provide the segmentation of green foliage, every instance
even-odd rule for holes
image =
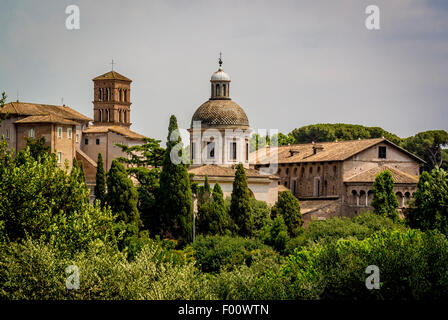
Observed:
[[[26,137],[25,138],[26,142],[26,146],[29,147],[31,156],[35,159],[40,159],[42,155],[50,152],[50,146],[46,145],[45,137],[38,138],[34,139]]]
[[[298,199],[288,190],[288,191],[281,192],[279,193],[277,202],[272,209],[272,216],[276,216],[281,215],[285,222],[286,226],[288,230],[288,235],[291,237],[295,237],[299,234],[300,228],[303,224],[302,217],[300,211],[300,207]]]
[[[128,176],[124,167],[118,160],[114,160],[108,173],[107,182],[107,188],[106,203],[111,207],[112,211],[118,215],[118,221],[122,221],[127,224],[131,224],[137,227],[141,227],[141,221],[139,215],[138,208],[137,210],[138,195],[132,181]]]
[[[226,207],[224,202],[222,189],[218,183],[216,183],[213,189],[212,198],[202,204],[198,204],[198,232],[203,235],[223,235],[229,233],[228,226],[229,219]],[[203,192],[210,192],[210,187],[205,187]],[[206,181],[208,185],[208,181],[206,180]]]
[[[359,138],[361,139],[378,138],[384,137],[390,141],[398,144],[402,141],[399,137],[378,127],[367,127],[360,125],[344,124],[338,123],[336,124],[318,124],[310,125],[295,129],[290,133],[294,138],[296,144],[316,142],[326,142],[338,140],[355,140]]]
[[[423,169],[429,172],[436,167],[441,167],[443,163],[444,158],[443,151],[442,147],[446,147],[448,144],[448,132],[441,130],[434,130],[430,131],[421,132],[411,137],[404,139],[403,143],[403,147],[409,151],[415,154],[427,162],[423,165]]]
[[[194,257],[200,269],[204,272],[217,272],[223,269],[230,270],[238,265],[245,264],[250,266],[252,260],[255,255],[275,255],[270,248],[264,245],[260,240],[226,236],[199,236],[192,245],[194,252]]]
[[[28,240],[21,244],[14,244],[2,248],[0,258],[0,299],[27,299],[38,300],[47,299],[118,300],[140,300],[211,299],[215,298],[211,293],[209,282],[206,278],[198,273],[192,262],[173,260],[174,255],[153,241],[146,243],[133,261],[128,261],[125,255],[97,241],[91,243],[88,249],[72,258],[61,258],[53,247],[39,242]],[[66,290],[66,276],[65,270],[70,264],[78,267],[80,279],[80,287],[76,290]]]
[[[104,165],[101,152],[98,155],[97,163],[96,182],[94,190],[95,199],[101,202],[102,204],[105,200],[106,190],[106,173],[104,167]]]
[[[416,191],[406,215],[410,226],[414,228],[419,228],[422,230],[429,230],[436,229],[448,236],[448,174],[442,169],[436,167],[430,174],[425,171],[420,176]]]
[[[275,250],[281,253],[285,251],[288,241],[289,241],[288,230],[282,215],[277,215],[274,219],[271,224],[265,227],[265,231],[262,237],[263,241],[268,245],[272,246]]]
[[[253,212],[253,217],[254,221],[253,226],[253,232],[254,236],[259,237],[262,230],[265,226],[270,224],[271,222],[270,214],[271,210],[269,206],[263,201],[256,200],[255,198],[251,197],[250,202]]]
[[[192,241],[193,208],[192,203],[192,194],[189,176],[186,165],[183,163],[176,164],[171,161],[171,153],[175,153],[183,149],[180,134],[172,142],[172,135],[174,136],[178,129],[177,120],[175,116],[171,116],[170,121],[167,140],[167,146],[163,163],[163,168],[160,178],[160,188],[157,194],[157,202],[159,206],[159,210],[162,220],[163,230],[167,236],[171,236],[177,238],[181,238],[186,241]]]
[[[0,228],[1,238],[5,241],[19,241],[27,236],[33,239],[41,239],[52,244],[63,253],[71,254],[86,247],[89,242],[96,239],[100,239],[105,242],[114,243],[113,224],[114,218],[109,210],[90,205],[88,196],[89,192],[84,182],[80,181],[76,175],[68,175],[66,171],[59,168],[53,155],[42,154],[39,161],[32,156],[29,148],[22,150],[20,159],[14,159],[11,153],[7,151],[5,142],[1,142],[0,147]]]
[[[373,185],[373,189],[374,195],[372,201],[372,207],[374,208],[374,212],[379,215],[391,218],[395,221],[399,218],[397,209],[398,207],[398,201],[393,189],[394,185],[393,178],[391,174],[388,170],[386,170],[378,174]]]
[[[236,170],[231,197],[230,216],[234,223],[234,228],[237,234],[241,236],[249,236],[252,234],[253,224],[253,212],[252,208],[250,204],[250,200],[251,196],[248,187],[248,183],[244,168],[241,163],[237,165]]]
[[[165,150],[160,147],[160,140],[148,138],[144,138],[144,142],[142,145],[126,146],[128,145],[117,144],[126,155],[125,157],[119,157],[118,160],[127,165],[127,173],[138,181],[137,189],[138,195],[138,208],[144,227],[153,235],[160,234],[162,229],[161,221],[157,206],[156,200],[160,185],[160,176],[162,163],[165,155]]]
[[[378,233],[364,240],[350,239],[318,245],[309,249],[297,250],[288,259],[279,272],[267,272],[257,284],[257,298],[262,299],[315,299],[384,300],[445,299],[448,295],[448,272],[446,268],[448,261],[448,241],[442,234],[432,232],[424,234],[414,230],[404,231],[389,231]],[[381,290],[367,290],[365,284],[366,277],[365,270],[368,265],[377,265],[380,270]]]

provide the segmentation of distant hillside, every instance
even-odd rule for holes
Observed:
[[[384,137],[389,140],[397,144],[401,143],[402,139],[396,135],[389,132],[379,127],[368,127],[360,125],[338,123],[336,124],[314,124],[294,129],[287,135],[294,138],[294,143],[298,144],[300,143],[325,142],[339,140],[355,140],[359,138],[361,139],[378,138]]]

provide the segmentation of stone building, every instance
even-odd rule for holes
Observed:
[[[124,155],[116,144],[118,143],[130,146],[141,143],[144,136],[130,130],[131,124],[130,105],[130,88],[131,80],[114,71],[111,71],[93,79],[94,85],[94,92],[93,107],[94,119],[88,117],[67,106],[46,105],[37,103],[14,102],[6,103],[0,113],[8,116],[0,125],[0,134],[6,138],[10,149],[19,150],[23,149],[26,145],[25,137],[34,138],[45,137],[46,145],[50,146],[50,151],[57,154],[59,166],[63,167],[67,163],[69,170],[71,170],[73,159],[83,162],[87,182],[91,187],[95,182],[97,154],[102,153],[106,171],[110,168],[113,159]]]
[[[222,188],[225,197],[231,196],[236,165],[241,162],[246,169],[246,174],[251,195],[257,199],[264,201],[271,205],[276,204],[278,193],[278,177],[274,175],[263,174],[256,170],[249,168],[249,137],[251,132],[247,116],[243,109],[230,98],[230,76],[223,71],[221,58],[219,69],[211,76],[211,97],[196,110],[191,120],[190,133],[190,155],[192,164],[189,169],[189,173],[194,173],[192,180],[203,184],[206,174],[212,187],[218,182]]]
[[[399,204],[399,210],[405,208],[412,195],[416,190],[420,165],[424,162],[420,158],[383,138],[371,139],[291,145],[274,148],[267,147],[250,154],[250,159],[255,169],[266,167],[268,163],[278,162],[278,168],[279,184],[289,189],[300,201],[305,220],[313,218],[323,219],[334,216],[354,216],[364,210],[372,210],[371,203],[373,196],[372,186],[376,176],[384,170],[389,170],[394,180],[394,188]]]

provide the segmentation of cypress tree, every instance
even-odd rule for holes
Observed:
[[[288,230],[288,235],[291,237],[295,237],[299,234],[300,228],[303,223],[301,214],[300,209],[300,205],[298,199],[288,190],[279,193],[278,200],[274,207],[272,208],[272,212],[273,216],[282,215],[286,226]]]
[[[212,199],[198,206],[198,229],[199,233],[203,235],[210,234],[214,235],[218,234],[220,235],[224,235],[227,229],[228,216],[224,201],[222,189],[218,183],[216,183],[213,189]]]
[[[142,225],[137,207],[138,199],[138,194],[136,189],[133,184],[132,180],[128,177],[124,166],[117,160],[113,160],[111,167],[108,173],[107,182],[107,191],[106,199],[107,203],[111,208],[114,214],[118,214],[118,220],[126,223],[127,224],[132,224],[139,227]]]
[[[208,181],[208,175],[205,175],[205,178],[204,185],[199,187],[198,206],[211,201],[211,190],[210,185]]]
[[[393,178],[391,174],[387,169],[377,175],[373,187],[374,195],[372,201],[372,205],[376,214],[393,219],[394,221],[398,219],[398,201],[395,194],[393,190],[394,186]]]
[[[192,194],[189,176],[186,165],[182,162],[176,164],[171,161],[171,153],[176,154],[176,150],[183,150],[183,146],[180,135],[172,141],[171,137],[172,133],[178,130],[177,119],[172,114],[170,121],[166,146],[167,146],[163,163],[163,167],[160,177],[160,188],[157,197],[159,206],[159,210],[161,217],[165,235],[170,235],[177,238],[181,238],[187,241],[191,241],[192,237],[193,217]]]
[[[80,182],[82,183],[86,183],[86,179],[85,174],[83,162],[81,160],[79,169],[79,173],[78,177]]]
[[[97,165],[96,178],[96,182],[94,190],[95,199],[99,200],[102,204],[104,201],[104,199],[106,191],[106,175],[103,162],[102,155],[100,152],[98,155]]]
[[[244,167],[240,162],[236,168],[235,178],[233,184],[233,188],[231,196],[230,215],[234,223],[234,228],[236,233],[241,236],[250,236],[252,232],[253,222],[253,215],[252,208],[250,204],[250,193],[248,187],[248,183]]]

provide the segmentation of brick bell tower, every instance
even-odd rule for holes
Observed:
[[[93,79],[94,85],[94,99],[93,103],[94,107],[94,125],[101,126],[101,125],[116,126],[121,126],[129,128],[131,124],[130,119],[130,108],[131,104],[130,99],[130,85],[132,80],[114,71],[112,66],[112,71],[97,77]]]

